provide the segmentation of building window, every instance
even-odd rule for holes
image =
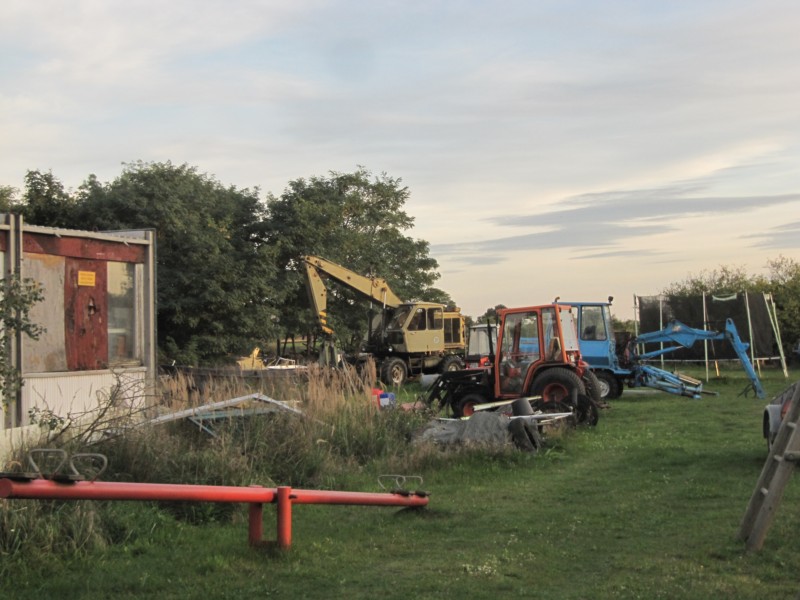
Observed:
[[[130,263],[114,262],[107,262],[108,279],[107,283],[108,321],[108,357],[110,365],[129,362],[137,358],[135,341],[136,321],[135,265]]]

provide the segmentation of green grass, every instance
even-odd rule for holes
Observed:
[[[130,535],[116,545],[67,560],[47,555],[36,561],[16,561],[5,555],[4,598],[241,598],[250,595],[274,598],[639,598],[795,598],[800,588],[795,566],[800,547],[799,483],[791,481],[762,551],[747,554],[735,535],[767,454],[759,423],[765,402],[737,395],[746,381],[737,370],[705,385],[720,394],[695,400],[653,392],[628,391],[603,412],[597,429],[580,429],[555,442],[541,455],[462,453],[448,460],[432,460],[421,476],[432,495],[429,508],[419,512],[380,507],[294,506],[293,545],[289,552],[248,548],[245,509],[237,509],[233,523],[192,525],[165,517],[153,518],[142,505],[128,505],[135,515]],[[378,491],[376,473],[362,467],[349,475],[350,489]],[[792,382],[770,370],[763,377],[770,397]],[[265,536],[274,537],[274,508],[265,509]]]

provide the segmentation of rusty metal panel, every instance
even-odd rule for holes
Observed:
[[[65,265],[64,307],[65,337],[67,364],[68,370],[93,370],[106,368],[108,363],[107,292],[107,269],[105,261],[67,258]]]
[[[45,235],[34,233],[27,233],[23,240],[23,252],[60,255],[68,257],[90,259],[97,259],[139,263],[146,262],[146,249],[140,245],[121,242],[117,243],[104,240],[98,240],[78,237]]]
[[[23,373],[67,371],[67,363],[65,345],[64,315],[60,308],[64,306],[64,287],[65,257],[37,254],[26,254],[24,261],[24,277],[32,278],[42,286],[45,300],[33,306],[30,312],[31,321],[46,328],[37,341],[23,337]]]

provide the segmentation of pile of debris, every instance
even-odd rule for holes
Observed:
[[[524,451],[535,453],[543,446],[542,429],[567,419],[574,419],[574,412],[558,413],[533,413],[526,399],[518,399],[524,402],[515,402],[512,406],[512,414],[490,411],[478,411],[468,418],[456,419],[437,418],[428,423],[415,438],[415,443],[428,442],[441,445],[481,445],[499,447],[512,445]]]

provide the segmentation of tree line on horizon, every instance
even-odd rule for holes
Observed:
[[[220,364],[249,353],[254,347],[275,348],[275,341],[290,336],[314,336],[317,317],[311,312],[300,262],[304,255],[319,255],[361,273],[385,277],[399,297],[453,304],[448,294],[433,285],[439,277],[437,261],[430,256],[428,242],[407,236],[415,220],[403,210],[410,192],[399,179],[358,167],[355,171],[292,180],[280,196],[269,193],[262,199],[260,190],[226,186],[193,166],[138,162],[124,165],[120,176],[104,184],[91,174],[75,191],[68,191],[52,172],[27,171],[23,192],[0,185],[0,211],[21,213],[25,222],[35,225],[89,231],[154,229],[157,242],[157,321],[159,361],[184,365]],[[366,322],[366,311],[352,309],[360,300],[348,290],[329,287],[329,318],[345,347],[356,343]]]
[[[384,277],[400,298],[455,304],[447,292],[433,286],[440,276],[428,242],[407,235],[415,221],[404,209],[411,192],[399,179],[358,167],[353,173],[335,173],[292,180],[278,197],[268,192],[263,199],[259,189],[228,187],[193,166],[138,162],[123,165],[121,175],[104,184],[91,174],[75,191],[68,191],[52,172],[27,171],[23,192],[0,184],[0,211],[21,213],[27,223],[48,227],[96,231],[128,229],[155,229],[157,242],[157,317],[159,360],[186,365],[220,364],[250,352],[253,347],[270,348],[278,340],[297,335],[312,338],[317,330],[316,318],[310,308],[300,261],[304,255],[319,255],[359,273]],[[722,266],[667,285],[661,294],[682,297],[712,292],[771,292],[776,302],[781,330],[787,351],[800,335],[800,262],[781,256],[768,262],[768,275],[750,275],[741,267]],[[328,317],[345,349],[356,350],[366,326],[368,311],[359,298],[342,287],[329,286]],[[475,318],[480,321],[489,319],[496,307]]]

